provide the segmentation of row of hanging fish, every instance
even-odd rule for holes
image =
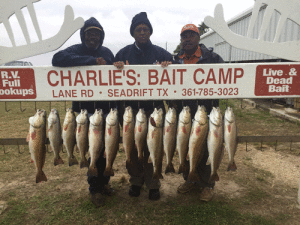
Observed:
[[[221,112],[219,108],[213,108],[208,118],[205,107],[199,105],[193,120],[191,118],[190,108],[187,106],[182,109],[177,122],[177,116],[175,108],[170,108],[167,113],[164,120],[163,109],[155,109],[149,118],[147,127],[147,119],[144,110],[140,109],[136,116],[135,122],[131,107],[126,107],[123,119],[123,144],[126,156],[126,168],[132,166],[132,151],[137,151],[139,164],[142,164],[144,159],[143,153],[144,145],[147,144],[153,166],[153,179],[162,179],[162,163],[164,152],[166,156],[166,165],[165,173],[171,172],[175,171],[172,161],[176,149],[178,152],[180,165],[177,173],[185,173],[189,172],[188,180],[194,182],[200,180],[196,172],[198,163],[202,158],[206,149],[208,148],[209,158],[207,163],[211,165],[211,176],[210,181],[215,181],[219,180],[217,172],[221,162],[224,152],[224,145],[228,152],[229,158],[228,170],[236,170],[236,166],[234,162],[234,156],[237,146],[237,132],[234,114],[232,108],[228,107],[225,112],[224,123]],[[189,160],[190,166],[187,165]]]
[[[162,179],[162,159],[165,152],[167,164],[165,173],[172,172],[176,172],[172,163],[175,150],[177,148],[180,164],[178,173],[184,173],[189,172],[189,181],[196,181],[199,179],[196,171],[197,164],[201,159],[207,146],[209,154],[208,162],[211,166],[211,181],[215,181],[219,180],[217,172],[223,156],[223,141],[228,152],[229,158],[229,163],[228,170],[235,170],[234,156],[237,145],[237,134],[235,121],[233,110],[229,107],[226,109],[224,118],[224,126],[221,112],[219,108],[213,108],[209,116],[209,121],[204,106],[199,106],[192,122],[190,109],[187,105],[181,112],[177,121],[175,108],[170,108],[163,121],[163,109],[155,109],[150,116],[148,121],[144,110],[140,109],[135,118],[131,107],[127,107],[123,116],[123,145],[126,156],[126,168],[133,166],[132,156],[134,151],[137,151],[138,159],[138,165],[142,165],[144,161],[144,151],[145,145],[147,145],[154,168],[153,179]],[[111,109],[104,122],[102,109],[96,111],[89,119],[87,110],[81,110],[81,113],[76,117],[72,109],[67,110],[62,130],[57,109],[52,109],[48,118],[48,134],[51,147],[54,153],[54,165],[62,164],[64,163],[59,155],[63,143],[68,153],[69,167],[79,163],[73,154],[76,143],[81,157],[80,168],[89,167],[88,174],[97,176],[98,172],[96,166],[96,162],[102,153],[106,159],[106,167],[104,175],[109,176],[115,175],[112,166],[119,148],[119,137],[120,133],[117,109]],[[37,170],[36,182],[47,180],[42,171],[42,167],[45,161],[46,121],[46,112],[43,110],[37,110],[37,114],[29,119],[30,126],[30,130],[28,138],[32,158],[35,163]],[[90,165],[86,158],[87,151],[90,155],[91,159]],[[190,171],[188,171],[188,161],[190,162]]]
[[[163,139],[163,145],[167,163],[165,173],[171,172],[175,172],[175,171],[172,161],[174,155],[175,149],[178,151],[180,165],[177,173],[189,173],[188,180],[192,182],[200,181],[197,172],[197,166],[207,148],[209,156],[207,164],[211,166],[211,173],[210,182],[220,180],[217,171],[221,163],[224,152],[224,144],[229,156],[229,161],[228,170],[236,170],[236,166],[234,161],[234,157],[237,147],[237,129],[234,114],[232,108],[228,107],[225,112],[224,119],[224,123],[220,109],[213,107],[208,119],[205,107],[203,106],[199,106],[193,120],[191,118],[190,108],[187,106],[182,109],[179,115],[177,126],[176,111],[172,107],[167,113],[165,119]],[[189,162],[189,172],[188,169],[188,160]]]
[[[97,110],[89,119],[87,110],[81,110],[81,113],[75,118],[75,114],[71,108],[69,108],[66,113],[65,119],[63,125],[63,130],[61,127],[58,111],[56,109],[52,109],[48,118],[48,134],[50,145],[54,154],[54,165],[62,164],[64,163],[59,154],[64,144],[68,154],[69,167],[79,163],[73,153],[76,144],[79,150],[81,159],[80,164],[80,168],[89,167],[88,174],[96,176],[98,175],[97,169],[95,164],[100,155],[105,150],[104,156],[106,157],[106,167],[104,175],[113,176],[114,174],[112,166],[119,148],[119,135],[120,135],[118,118],[116,109],[112,109],[106,118],[105,129],[104,131],[104,120],[102,110]],[[45,163],[46,151],[46,111],[38,109],[35,115],[29,118],[30,129],[27,138],[32,159],[35,164],[37,172],[36,177],[36,182],[47,181],[47,179],[42,169]],[[91,157],[90,165],[85,157],[88,150]],[[104,150],[104,140],[106,144]],[[105,131],[105,141],[104,138],[104,133]]]

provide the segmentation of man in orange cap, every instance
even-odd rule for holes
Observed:
[[[200,36],[198,28],[193,24],[187,24],[182,28],[180,36],[181,38],[181,50],[175,58],[175,64],[203,64],[220,63],[224,63],[223,59],[211,49],[206,48],[204,44],[199,44],[200,40]],[[180,193],[186,193],[194,189],[199,189],[201,192],[200,199],[204,201],[210,201],[213,196],[213,188],[215,184],[208,182],[210,177],[211,171],[210,165],[205,165],[208,158],[207,142],[205,142],[204,148],[206,148],[204,155],[202,159],[198,164],[197,169],[197,173],[200,179],[200,181],[196,183],[191,182],[188,180],[188,176],[189,172],[184,173],[183,176],[186,181],[178,187],[177,191]],[[198,105],[205,105],[208,115],[213,107],[219,107],[219,100],[215,99],[212,100],[187,100],[183,101],[179,100],[171,101],[169,105],[176,107],[178,112],[181,111],[183,106],[189,106],[191,110],[191,115],[194,116],[197,110]]]

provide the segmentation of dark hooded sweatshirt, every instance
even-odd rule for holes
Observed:
[[[84,26],[80,29],[81,44],[78,44],[71,46],[64,50],[59,51],[53,56],[52,63],[53,66],[63,67],[82,66],[92,65],[96,65],[96,59],[102,56],[108,65],[112,65],[114,60],[114,56],[112,52],[106,47],[102,46],[105,35],[103,28],[97,20],[93,17],[89,18],[91,19],[86,20]],[[109,112],[109,101],[96,102],[92,101],[88,102],[89,101],[79,102],[76,101],[72,103],[72,107],[75,112],[80,112],[80,109],[87,109],[89,113],[94,113],[95,108],[101,108],[105,114]],[[85,35],[84,30],[88,27],[92,27],[90,26],[98,27],[102,30],[101,33],[100,43],[98,48],[94,50],[92,49],[88,49],[85,44]]]

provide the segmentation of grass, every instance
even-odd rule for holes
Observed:
[[[35,172],[34,165],[30,163],[30,156],[27,146],[21,147],[23,154],[19,154],[17,146],[5,146],[6,154],[4,154],[4,147],[0,145],[0,201],[5,201],[9,207],[0,215],[0,224],[113,224],[260,224],[264,225],[275,224],[285,224],[293,220],[297,214],[294,210],[292,215],[290,211],[286,206],[291,204],[286,200],[274,198],[275,193],[284,196],[284,190],[296,192],[297,191],[270,185],[274,175],[268,171],[253,166],[253,158],[249,155],[245,155],[240,163],[236,172],[221,172],[221,179],[234,183],[241,187],[241,197],[232,198],[225,194],[217,194],[212,202],[206,203],[200,201],[197,193],[171,196],[160,201],[152,202],[147,199],[148,190],[143,188],[140,198],[129,198],[128,193],[128,177],[125,168],[125,154],[121,147],[116,160],[123,168],[116,171],[116,178],[112,178],[110,183],[117,192],[116,196],[106,198],[106,205],[102,208],[95,208],[89,198],[86,177],[86,170],[76,166],[68,167],[66,153],[61,154],[65,164],[53,167],[53,153],[47,153],[45,166],[44,170],[49,180],[40,184],[35,184]],[[233,107],[238,121],[239,135],[246,135],[252,132],[251,128],[255,127],[257,135],[266,135],[266,129],[272,134],[281,129],[283,133],[287,134],[297,131],[298,126],[285,121],[286,128],[282,128],[282,121],[258,110],[254,112],[247,109],[240,109],[240,101],[230,100],[226,101],[220,100],[220,106],[223,113],[227,105]],[[34,102],[22,103],[22,107],[27,109],[22,113],[19,109],[19,104],[14,102],[8,103],[8,108],[12,110],[8,113],[3,110],[4,103],[0,101],[0,116],[2,116],[0,134],[0,138],[26,137],[28,130],[28,117],[35,115]],[[59,109],[61,120],[64,116],[64,103],[54,102],[50,106]],[[49,103],[37,102],[38,107],[44,107],[49,113]],[[263,143],[264,148],[275,143]],[[176,189],[179,183],[174,183],[172,188]],[[284,151],[282,147],[278,146],[278,151]],[[79,154],[74,153],[79,161]],[[260,142],[256,146],[260,150]],[[166,181],[162,179],[162,186]],[[223,164],[223,169],[228,165]],[[180,177],[177,173],[174,177]]]
[[[0,224],[19,224],[26,221],[31,223],[56,224],[61,224],[65,223],[69,224],[98,223],[102,223],[109,224],[110,221],[115,224],[129,224],[133,223],[140,224],[219,224],[275,224],[273,219],[247,213],[243,214],[239,212],[233,207],[225,203],[218,201],[207,203],[203,203],[195,201],[181,205],[178,199],[173,199],[168,202],[162,203],[158,206],[151,203],[142,207],[136,207],[132,202],[128,202],[127,207],[123,207],[124,205],[119,203],[117,199],[113,199],[105,208],[95,208],[89,200],[82,198],[72,201],[64,202],[70,195],[60,195],[62,196],[52,197],[41,196],[19,201],[14,200],[9,202],[10,207],[1,219]],[[279,219],[285,219],[282,215]],[[113,218],[110,217],[112,213]]]

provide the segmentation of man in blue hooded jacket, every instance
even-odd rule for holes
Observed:
[[[81,44],[73,45],[64,50],[58,52],[53,56],[52,63],[53,66],[64,67],[82,66],[93,65],[112,65],[114,60],[114,56],[110,49],[102,46],[105,35],[103,28],[97,20],[93,17],[89,18],[91,19],[86,20],[84,25],[80,31]],[[89,101],[81,102],[76,101],[72,103],[72,107],[75,112],[80,112],[81,109],[87,109],[88,113],[93,114],[98,107],[104,110],[104,114],[109,112],[109,101],[101,101],[93,102]]]
[[[97,20],[93,16],[90,19],[86,20],[84,26],[80,29],[81,44],[78,44],[71,46],[64,50],[60,51],[53,56],[52,62],[53,66],[64,67],[95,65],[112,65],[114,58],[113,53],[106,47],[102,46],[105,34],[103,28]],[[103,195],[112,195],[113,191],[108,184],[110,177],[104,176],[103,173],[106,166],[106,161],[102,154],[97,161],[96,166],[98,170],[98,176],[88,175],[89,190],[91,195],[91,201],[98,207],[104,205],[104,199]],[[104,115],[108,114],[110,109],[110,103],[107,101],[100,101],[94,102],[90,101],[80,102],[76,101],[72,103],[72,107],[75,112],[79,113],[81,109],[87,109],[89,114],[90,115],[94,113],[96,108],[102,108]]]

